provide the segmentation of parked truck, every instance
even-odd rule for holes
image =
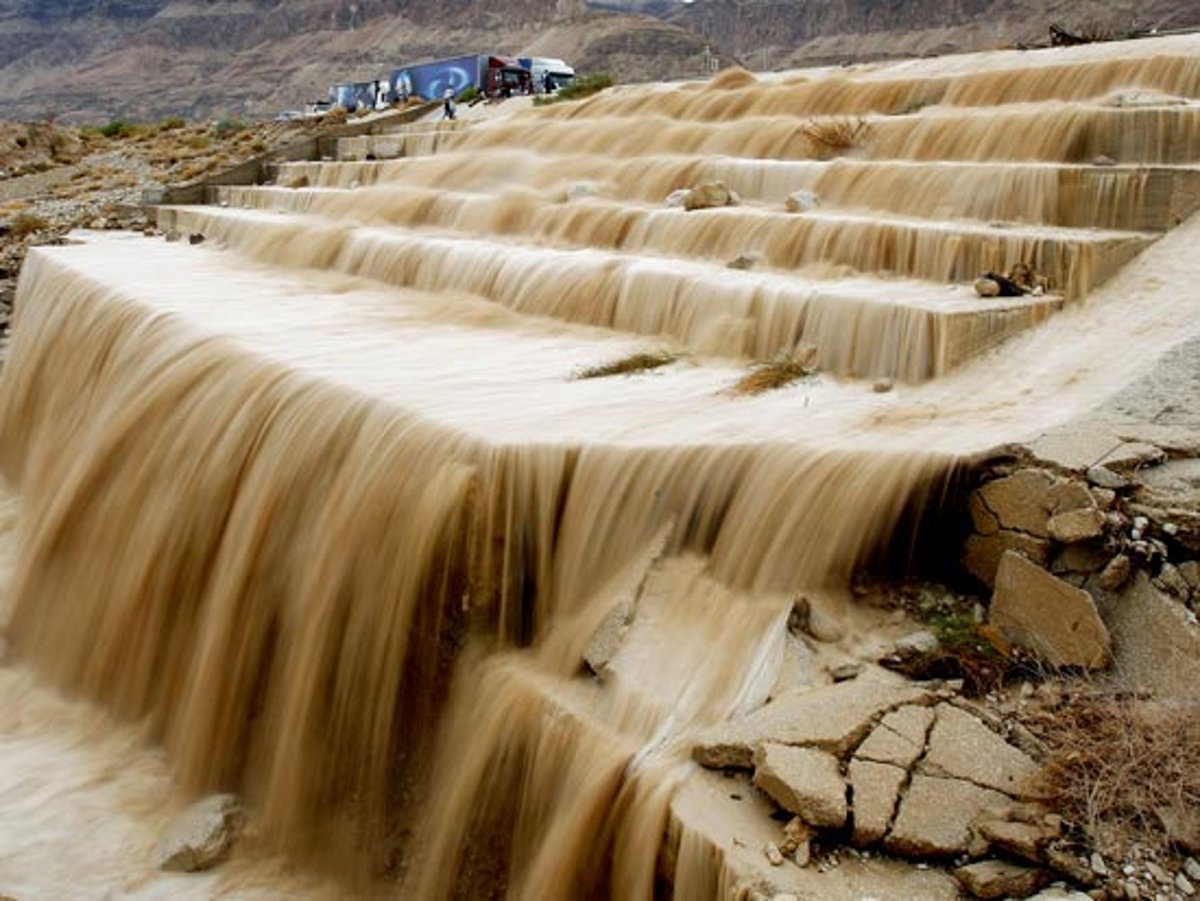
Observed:
[[[474,54],[419,63],[395,69],[390,74],[390,100],[395,101],[417,98],[428,100],[442,100],[449,90],[456,98],[472,88],[487,96],[508,96],[523,93],[533,93],[532,73],[516,59],[488,54]]]
[[[530,72],[533,88],[536,93],[552,92],[570,83],[575,78],[575,69],[560,59],[536,57],[522,57],[517,61]]]

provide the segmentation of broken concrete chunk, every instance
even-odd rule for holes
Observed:
[[[1093,498],[1085,483],[1068,479],[1064,479],[1054,484],[1047,493],[1047,498],[1052,514],[1059,514],[1091,508],[1095,506]]]
[[[853,843],[861,848],[883,839],[894,814],[904,784],[908,778],[906,770],[896,766],[854,758],[849,765],[848,772],[853,802]]]
[[[633,599],[626,596],[612,606],[593,633],[584,651],[584,659],[591,672],[602,676],[623,642],[634,616],[635,606]]]
[[[984,899],[1025,898],[1036,892],[1049,881],[1048,874],[1041,870],[999,861],[992,860],[974,863],[955,869],[953,874],[963,888],[974,897]]]
[[[1091,597],[1087,592],[1069,585],[1016,553],[1005,552],[998,568],[990,613],[990,621],[1000,628],[1011,643],[1032,650],[1053,666],[1095,669],[1106,667],[1111,661],[1111,639]]]
[[[1109,561],[1099,575],[1096,584],[1099,588],[1105,591],[1115,591],[1125,584],[1132,571],[1132,560],[1127,554],[1118,554]]]
[[[1060,836],[1061,830],[1043,823],[1012,822],[1000,820],[985,820],[977,824],[978,832],[991,846],[1014,856],[1036,863],[1042,861],[1042,852],[1045,847]]]
[[[1166,459],[1166,454],[1162,449],[1154,445],[1137,442],[1126,442],[1101,459],[1098,465],[1113,471],[1123,473],[1132,471],[1145,466],[1153,466],[1163,463]]]
[[[940,704],[936,709],[936,720],[929,736],[927,751],[919,766],[921,773],[933,776],[961,779],[1014,796],[1028,796],[1027,784],[1038,772],[1038,766],[1025,753],[1012,746],[975,717],[951,704]]]
[[[1007,477],[995,480],[984,485],[978,491],[985,505],[996,517],[1001,527],[1015,530],[1044,538],[1048,536],[1047,524],[1051,511],[1049,492],[1056,479],[1050,472],[1040,469],[1022,469]]]
[[[693,757],[703,765],[716,768],[731,767],[752,768],[754,748],[766,742],[814,747],[842,756],[861,741],[874,724],[874,719],[882,713],[905,704],[933,703],[933,694],[910,683],[888,683],[860,678],[823,687],[798,689],[784,694],[740,720],[721,724],[702,734],[693,750]]]
[[[225,860],[231,852],[244,824],[244,813],[239,800],[234,795],[223,794],[212,796],[198,802],[179,815],[171,824],[158,849],[158,865],[163,871],[194,872],[210,869]]]
[[[928,707],[908,705],[887,714],[855,752],[855,757],[865,760],[890,764],[907,770],[922,755],[929,729],[934,719],[934,711]]]
[[[766,742],[754,754],[754,784],[766,793],[782,808],[797,815],[812,826],[838,828],[844,824],[847,814],[846,785],[841,773],[839,760],[829,753],[811,748],[795,747]]]
[[[1094,465],[1087,470],[1087,478],[1090,483],[1101,488],[1116,491],[1128,487],[1129,483],[1127,479],[1106,466]]]
[[[987,586],[993,587],[1000,560],[1005,552],[1015,551],[1038,563],[1044,563],[1049,559],[1050,545],[1048,540],[1009,530],[1001,530],[991,535],[971,534],[965,542],[962,561],[965,569]]]
[[[1003,794],[962,780],[931,777],[918,773],[912,777],[911,783],[901,802],[896,820],[884,846],[893,853],[912,857],[957,855],[966,851],[971,841],[971,826],[983,812],[1012,802]]]
[[[722,180],[698,184],[690,189],[683,198],[682,203],[683,208],[689,211],[736,205],[740,202],[737,194],[729,189]]]
[[[1101,536],[1106,520],[1105,513],[1094,507],[1054,514],[1049,520],[1047,526],[1051,538],[1064,544],[1077,544]]]

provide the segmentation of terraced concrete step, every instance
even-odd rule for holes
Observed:
[[[812,69],[802,73],[777,73],[720,77],[713,83],[686,86],[670,99],[660,91],[612,91],[592,101],[591,108],[600,114],[639,117],[668,107],[675,118],[714,122],[747,115],[838,115],[874,113],[894,114],[935,105],[970,107],[1051,101],[1070,102],[1105,96],[1115,92],[1141,91],[1193,97],[1200,96],[1200,66],[1197,62],[1195,35],[1043,51],[1016,51],[908,61],[841,68]],[[569,110],[545,109],[546,116],[569,116]]]
[[[1123,108],[1081,104],[1038,104],[958,109],[933,108],[910,114],[864,117],[864,128],[845,144],[838,138],[812,139],[813,120],[793,116],[747,117],[728,122],[694,123],[649,113],[634,126],[627,117],[588,116],[589,107],[572,119],[538,121],[537,116],[482,124],[462,132],[399,139],[399,156],[454,152],[490,153],[503,148],[552,153],[570,147],[572,153],[590,153],[624,159],[667,153],[764,159],[799,160],[838,156],[883,160],[1011,161],[1089,163],[1103,156],[1119,164],[1184,165],[1200,163],[1200,105]]]
[[[658,204],[674,189],[708,180],[723,180],[746,201],[782,208],[788,195],[804,189],[815,194],[823,206],[877,210],[907,216],[1135,230],[1167,230],[1200,207],[1200,167],[1103,166],[1068,164],[872,161],[848,159],[829,161],[785,161],[667,155],[617,162],[602,156],[534,154],[505,149],[484,161],[465,155],[428,156],[387,161],[381,153],[375,162],[296,163],[280,166],[275,179],[278,185],[344,188],[384,184],[463,191],[483,191],[523,187],[564,196],[571,187],[604,198]]]
[[[590,247],[633,253],[726,262],[748,254],[759,255],[766,266],[781,270],[845,266],[858,272],[922,279],[945,284],[969,282],[985,271],[1007,272],[1022,262],[1049,277],[1052,288],[1071,300],[1087,293],[1156,238],[1152,233],[939,221],[865,214],[821,208],[799,216],[778,210],[736,206],[699,211],[628,205],[594,198],[585,203],[565,205],[517,195],[500,201],[493,195],[394,187],[361,194],[326,190],[311,192],[274,189],[232,189],[225,194],[230,203],[261,208],[311,212],[352,223],[446,229],[463,235],[495,237],[562,248]]]
[[[783,273],[733,270],[721,265],[589,250],[560,250],[386,228],[356,226],[317,217],[232,209],[179,207],[159,209],[160,226],[183,234],[200,233],[268,263],[329,268],[391,284],[435,291],[458,291],[481,297],[520,312],[640,334],[667,336],[700,353],[764,358],[808,343],[817,347],[820,367],[844,374],[918,381],[941,373],[1048,315],[1062,303],[1058,297],[978,299],[968,287],[940,286],[914,281],[861,278],[807,279]]]

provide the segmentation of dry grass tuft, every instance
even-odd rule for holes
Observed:
[[[29,213],[20,213],[13,220],[9,229],[10,235],[17,240],[49,228],[50,224],[47,220],[35,214]]]
[[[794,355],[782,353],[768,359],[752,363],[750,371],[735,383],[730,390],[735,396],[756,395],[780,388],[800,380],[813,376],[817,371],[815,364],[815,349],[807,349]]]
[[[1042,781],[1057,809],[1087,834],[1096,849],[1107,855],[1118,855],[1135,843],[1164,850],[1176,843],[1189,844],[1200,837],[1200,712],[1195,704],[1151,702],[1125,693],[1071,694],[1043,713],[1035,725],[1051,752],[1042,772]]]
[[[816,157],[824,159],[841,155],[861,144],[867,136],[869,128],[867,121],[861,117],[833,117],[811,120],[802,127],[802,134]]]
[[[573,378],[580,379],[589,379],[632,374],[653,370],[670,365],[678,360],[679,354],[665,351],[635,353],[612,362],[588,368],[577,373]]]

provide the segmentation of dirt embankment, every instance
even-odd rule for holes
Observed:
[[[143,193],[168,185],[185,182],[289,143],[320,126],[311,122],[249,123],[226,119],[208,123],[189,123],[176,116],[153,123],[134,123],[117,120],[102,127],[84,128],[61,125],[51,120],[31,123],[0,122],[0,341],[6,335],[19,271],[29,246],[62,243],[67,232],[74,228],[145,230],[152,225],[141,208]]]

